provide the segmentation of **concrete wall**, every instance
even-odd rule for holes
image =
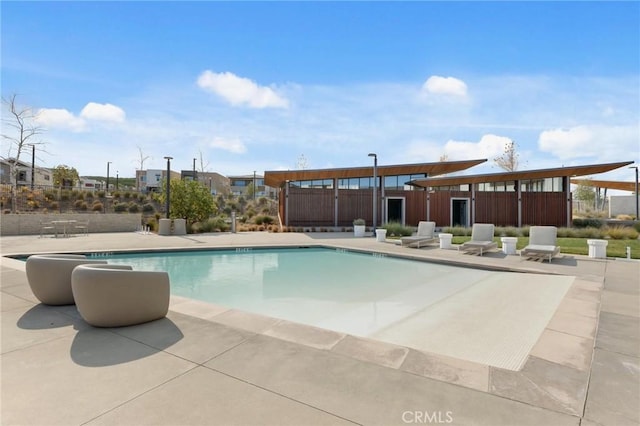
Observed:
[[[635,194],[630,196],[609,196],[609,217],[614,218],[618,215],[623,214],[635,216],[636,212],[636,198]]]
[[[39,235],[41,228],[41,222],[48,222],[54,220],[71,220],[84,221],[89,220],[89,233],[118,232],[135,232],[141,224],[142,218],[141,214],[126,213],[118,214],[49,214],[35,214],[2,214],[0,217],[0,236],[25,235]]]

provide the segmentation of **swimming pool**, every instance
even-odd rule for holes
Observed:
[[[304,324],[513,370],[520,368],[573,281],[573,277],[489,271],[397,258],[374,253],[358,253],[338,248],[308,248],[248,249],[119,254],[105,256],[109,263],[129,264],[138,269],[168,271],[171,280],[172,294]]]

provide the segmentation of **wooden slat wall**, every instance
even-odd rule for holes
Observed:
[[[530,225],[543,225],[565,227],[567,223],[567,211],[565,193],[561,192],[522,192],[522,222],[523,226]]]
[[[334,195],[333,190],[317,189],[310,189],[290,188],[288,205],[289,209],[289,226],[334,226]]]
[[[438,191],[429,194],[430,200],[430,214],[429,221],[435,221],[438,227],[450,226],[450,202],[452,195],[457,196],[458,192]]]
[[[338,190],[338,226],[344,226],[348,227],[353,226],[353,220],[357,218],[365,219],[367,226],[371,226],[373,219],[372,211],[373,199],[372,189],[363,189],[361,190]]]
[[[385,193],[385,197],[405,197],[405,224],[409,226],[417,226],[418,222],[426,219],[426,201],[427,191],[401,191],[387,190]]]
[[[517,192],[491,192],[475,191],[475,208],[474,223],[491,223],[497,226],[518,226],[518,217]]]

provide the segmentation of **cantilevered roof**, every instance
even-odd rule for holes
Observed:
[[[632,182],[614,181],[601,180],[583,179],[571,179],[571,183],[579,185],[581,184],[599,188],[603,188],[635,192],[636,188],[636,183]]]
[[[464,184],[471,184],[489,182],[497,182],[521,180],[542,179],[556,177],[565,177],[582,176],[607,172],[633,163],[633,161],[622,162],[579,166],[572,166],[557,168],[544,169],[520,171],[475,175],[435,178],[416,179],[409,184],[421,187],[453,186]]]
[[[265,185],[273,187],[280,187],[287,181],[298,181],[323,179],[364,177],[373,175],[373,166],[362,167],[304,170],[282,171],[265,171],[264,178]],[[487,161],[486,159],[473,160],[411,164],[395,165],[387,165],[377,166],[377,172],[378,176],[407,175],[416,174],[439,175],[464,170]]]

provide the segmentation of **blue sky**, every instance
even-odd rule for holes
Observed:
[[[4,2],[0,5],[2,25],[2,97],[18,94],[18,101],[38,112],[38,124],[45,129],[36,162],[52,168],[62,163],[76,168],[81,175],[106,175],[106,162],[122,176],[133,176],[143,153],[145,169],[167,167],[163,156],[173,156],[173,170],[190,169],[197,157],[197,168],[229,175],[299,168],[302,155],[308,168],[363,166],[371,163],[368,152],[377,152],[380,165],[437,161],[445,154],[449,160],[487,158],[491,161],[468,172],[487,173],[500,171],[493,162],[510,139],[517,143],[522,170],[640,159],[640,2],[46,2]],[[632,181],[633,171],[625,168],[596,178]],[[9,155],[9,147],[4,141],[1,156]]]

